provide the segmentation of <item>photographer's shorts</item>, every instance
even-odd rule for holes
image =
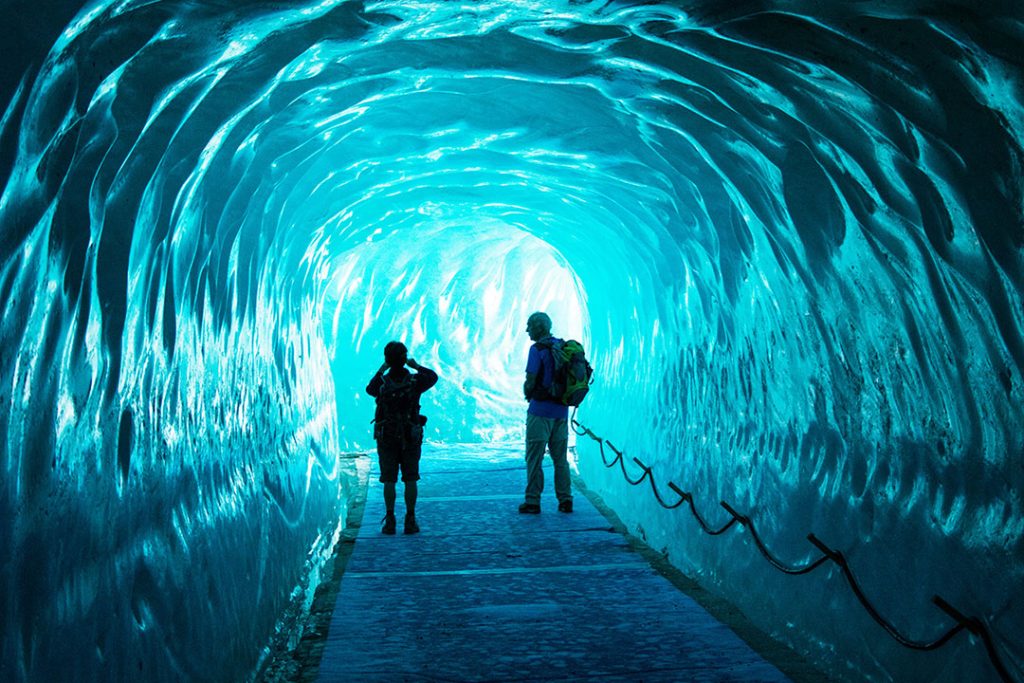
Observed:
[[[419,463],[421,451],[421,442],[417,440],[388,439],[377,439],[377,447],[380,472],[380,482],[387,483],[396,483],[400,470],[402,482],[416,481],[420,480],[419,471]]]

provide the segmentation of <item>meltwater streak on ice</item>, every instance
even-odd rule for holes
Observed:
[[[924,18],[895,4],[866,17],[802,2],[748,16],[726,3],[687,3],[685,9],[593,3],[309,3],[281,11],[265,5],[168,2],[89,4],[65,29],[41,19],[3,66],[5,107],[0,136],[0,263],[3,478],[3,678],[233,679],[256,667],[291,595],[300,604],[344,514],[334,461],[339,449],[365,445],[369,406],[355,398],[376,366],[379,342],[405,334],[452,383],[433,414],[437,439],[508,435],[517,409],[505,395],[524,352],[523,311],[561,304],[563,332],[584,337],[601,378],[585,408],[587,423],[705,501],[728,499],[756,518],[761,534],[796,563],[812,553],[803,536],[810,531],[847,554],[871,595],[885,595],[887,615],[907,632],[934,619],[928,600],[936,592],[988,620],[1017,671],[1021,662],[1022,482],[1021,130],[1019,16],[972,16],[953,9]],[[866,619],[835,580],[796,583],[767,573],[739,534],[715,544],[605,473],[593,451],[581,450],[580,471],[649,542],[781,637],[856,679],[964,680],[986,675],[984,654],[967,639],[926,660],[900,651]],[[543,277],[572,286],[568,302],[545,302],[524,297]]]

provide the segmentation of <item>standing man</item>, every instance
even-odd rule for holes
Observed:
[[[401,470],[406,508],[403,533],[410,534],[419,532],[415,512],[419,475],[419,462],[426,418],[420,415],[420,396],[436,384],[439,375],[407,357],[407,348],[401,342],[391,341],[384,348],[385,361],[366,387],[367,393],[376,398],[374,438],[376,438],[381,481],[384,485],[384,496],[386,511],[382,526],[382,533],[392,535],[396,533],[395,503],[398,474]],[[406,370],[405,365],[417,371],[413,374]]]
[[[524,388],[525,397],[529,402],[526,425],[526,458],[527,480],[524,503],[519,506],[519,513],[536,514],[541,512],[540,501],[544,485],[542,465],[545,449],[549,450],[554,467],[554,484],[560,512],[571,513],[573,509],[570,474],[567,459],[568,427],[568,407],[551,395],[551,388],[554,378],[554,359],[551,348],[553,344],[562,341],[551,336],[552,321],[546,313],[536,312],[529,316],[526,330],[533,343],[529,351]]]

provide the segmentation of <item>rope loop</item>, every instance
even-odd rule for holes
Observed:
[[[863,591],[843,553],[828,546],[812,533],[807,534],[807,540],[821,552],[821,556],[805,565],[795,567],[785,564],[770,551],[760,537],[751,518],[737,511],[727,501],[720,501],[720,505],[729,515],[728,521],[716,530],[698,512],[692,493],[685,491],[671,481],[666,484],[679,498],[673,503],[667,503],[658,489],[652,468],[635,456],[631,459],[643,472],[638,479],[631,478],[626,468],[624,453],[607,440],[599,436],[575,419],[575,408],[570,420],[575,433],[580,436],[588,436],[598,443],[602,460],[607,469],[619,465],[625,480],[632,486],[637,486],[647,478],[656,501],[665,509],[674,509],[686,503],[701,529],[710,536],[720,535],[737,523],[749,533],[757,549],[770,565],[787,575],[800,575],[809,573],[830,560],[839,567],[849,587],[865,610],[892,638],[905,647],[916,650],[932,651],[942,647],[964,629],[982,640],[991,663],[1004,683],[1016,683],[1001,658],[991,633],[981,618],[966,616],[939,596],[933,596],[932,602],[956,623],[933,641],[916,641],[905,636],[883,617]],[[604,450],[605,444],[617,455],[610,463],[606,458]]]

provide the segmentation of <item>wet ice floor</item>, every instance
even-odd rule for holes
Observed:
[[[386,537],[379,532],[384,506],[375,464],[371,473],[362,527],[343,576],[319,673],[320,681],[486,681],[625,680],[636,681],[784,681],[789,679],[646,562],[583,495],[576,493],[574,514],[557,513],[549,459],[545,463],[546,488],[541,515],[519,515],[525,474],[520,448],[474,446],[424,448],[417,515],[422,533],[403,536],[401,483],[398,494],[398,535]]]

